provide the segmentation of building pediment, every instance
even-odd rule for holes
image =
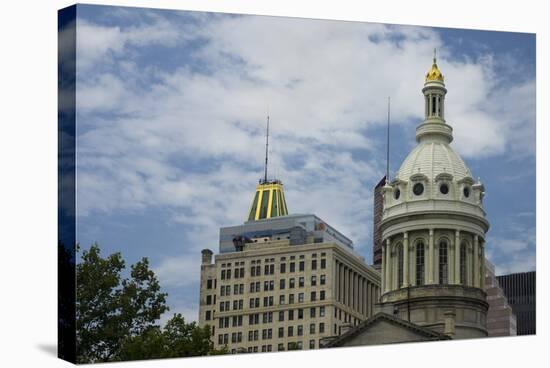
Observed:
[[[448,336],[404,320],[386,313],[380,312],[331,341],[325,347],[359,346],[392,343],[417,342],[423,341],[446,340],[452,339]]]

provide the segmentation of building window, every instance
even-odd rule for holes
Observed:
[[[326,259],[321,259],[320,267],[321,269],[325,269],[326,267]]]
[[[317,282],[317,277],[314,275],[312,275],[311,278],[311,286],[316,286]]]
[[[285,279],[281,279],[280,282],[280,290],[284,290],[285,288]]]
[[[279,343],[278,346],[278,351],[284,351],[285,349],[284,350],[284,345],[283,343]]]
[[[316,316],[316,309],[315,307],[311,307],[310,310],[310,318],[315,318]]]
[[[299,264],[299,271],[304,271],[305,269],[305,263],[304,261],[300,261]]]
[[[288,326],[287,337],[292,337],[293,335],[293,326]]]
[[[324,333],[325,329],[325,324],[321,322],[320,324],[319,322],[319,333]]]
[[[397,246],[398,260],[398,283],[397,288],[401,288],[403,284],[403,246],[400,242]]]
[[[269,289],[269,281],[264,281],[264,291],[268,291]]]
[[[413,193],[418,196],[422,195],[422,194],[424,190],[424,185],[421,183],[415,183],[413,187]]]
[[[300,277],[299,280],[299,287],[304,287],[305,282],[304,281],[304,277]]]
[[[319,309],[319,315],[320,317],[324,317],[325,315],[325,306],[321,306]]]
[[[439,188],[441,193],[445,195],[448,194],[449,190],[448,184],[444,183],[442,183]]]
[[[315,340],[310,340],[309,343],[309,349],[314,349],[315,347]]]
[[[316,325],[315,323],[311,323],[310,326],[310,334],[315,334],[315,329]]]
[[[288,310],[288,318],[289,322],[290,320],[294,320],[294,310]]]
[[[303,303],[304,301],[304,293],[299,293],[298,296],[298,301],[299,303]]]
[[[311,263],[311,268],[312,270],[316,270],[317,268],[317,260],[312,260]]]
[[[466,255],[467,243],[463,242],[460,247],[460,281],[462,284],[466,284],[467,280],[466,279]]]
[[[304,313],[303,314],[303,309],[299,308],[301,309],[298,309],[298,319],[303,319]]]
[[[285,303],[285,295],[280,295],[279,305],[280,303],[280,305],[284,305]]]
[[[279,321],[284,321],[284,311],[279,311]]]
[[[326,279],[326,275],[322,274],[324,275],[320,275],[320,283],[321,285],[325,285]]]
[[[293,304],[294,302],[294,294],[289,294],[288,302],[289,304]]]
[[[212,303],[212,297],[211,295],[207,295],[206,298],[206,303],[207,305],[211,305]]]
[[[207,289],[212,289],[212,279],[208,279],[207,282]]]
[[[310,301],[314,302],[315,300],[316,302],[316,292],[314,291],[311,292]]]
[[[424,285],[424,276],[425,272],[424,271],[425,264],[424,253],[425,255],[424,248],[424,243],[421,241],[417,243],[416,248],[416,285],[419,286]]]
[[[295,264],[296,263],[292,262],[290,264],[290,272],[295,272]]]
[[[226,276],[226,270],[221,270],[221,279],[224,280],[225,280]]]
[[[320,292],[320,300],[325,300],[325,292],[326,291],[322,290]]]
[[[281,263],[280,266],[280,273],[285,273],[286,271],[286,263]]]
[[[304,326],[301,325],[297,326],[297,336],[303,336],[303,327]]]
[[[295,286],[295,280],[294,278],[290,278],[289,281],[289,288],[294,288]]]
[[[205,318],[205,320],[211,320],[211,311],[206,311]]]
[[[448,244],[446,240],[441,240],[439,244],[439,284],[448,284]]]
[[[284,327],[279,327],[278,332],[278,338],[283,338],[284,336]]]
[[[228,269],[226,272],[226,277],[229,281],[231,278],[231,269]]]

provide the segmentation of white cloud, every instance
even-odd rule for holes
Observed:
[[[392,120],[396,124],[419,123],[423,116],[423,99],[421,92],[424,74],[430,66],[433,47],[440,49],[439,65],[445,76],[448,89],[447,119],[454,128],[456,150],[468,158],[501,154],[510,148],[523,153],[534,139],[525,127],[534,124],[534,81],[529,81],[504,88],[495,82],[495,62],[489,54],[476,60],[452,61],[437,33],[430,29],[372,24],[265,17],[197,17],[198,25],[171,22],[161,17],[127,28],[101,26],[85,21],[78,23],[79,80],[77,98],[80,115],[79,120],[78,165],[79,215],[85,216],[97,211],[138,210],[156,206],[174,210],[173,220],[193,228],[184,256],[205,247],[216,248],[218,227],[243,222],[261,169],[263,153],[264,118],[268,109],[272,118],[273,169],[285,183],[290,212],[314,212],[353,239],[364,242],[370,230],[371,188],[364,183],[376,181],[383,171],[380,152],[363,131],[385,121],[387,96],[392,95]],[[133,57],[149,44],[185,48],[186,42],[198,36],[205,43],[182,57],[182,67],[170,71],[138,66]],[[198,272],[188,256],[161,261],[158,269],[163,282],[178,286]],[[359,161],[350,152],[353,148],[369,152],[367,160]],[[503,245],[513,254],[524,245],[509,241]],[[200,66],[201,74],[185,61]]]

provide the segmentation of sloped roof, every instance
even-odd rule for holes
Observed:
[[[346,342],[373,326],[376,323],[382,320],[386,321],[392,324],[412,331],[420,336],[424,337],[427,340],[449,340],[452,338],[446,335],[404,320],[389,314],[383,312],[379,312],[365,321],[329,342],[325,347],[336,347],[341,346]]]

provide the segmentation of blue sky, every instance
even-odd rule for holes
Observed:
[[[500,274],[535,269],[535,36],[531,34],[418,27],[334,21],[79,5],[77,36],[77,183],[78,240],[84,248],[97,241],[105,254],[120,251],[129,264],[147,256],[169,295],[170,312],[182,312],[187,319],[197,319],[200,249],[217,249],[219,227],[243,223],[257,182],[262,174],[265,117],[268,110],[271,116],[271,173],[283,180],[290,213],[314,213],[353,239],[357,251],[371,262],[372,216],[372,189],[385,172],[385,127],[387,95],[392,97],[391,170],[393,174],[415,144],[414,132],[423,115],[422,77],[430,67],[433,47],[438,49],[438,64],[445,76],[448,92],[446,101],[447,121],[455,129],[453,147],[486,187],[485,208],[492,227],[487,235],[487,254]]]

